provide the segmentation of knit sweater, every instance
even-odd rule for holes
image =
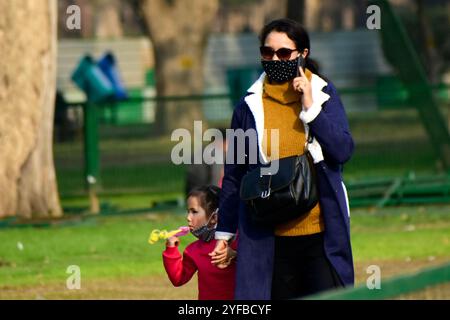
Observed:
[[[281,83],[270,83],[266,77],[264,85],[263,99],[264,113],[264,128],[265,128],[262,146],[269,160],[279,159],[295,155],[303,154],[306,140],[303,122],[298,118],[301,111],[301,94],[293,89],[292,81]],[[314,234],[324,231],[324,225],[319,203],[310,212],[284,224],[277,226],[275,232],[276,236],[297,236]],[[271,136],[271,129],[279,129],[279,141],[278,154],[276,154],[276,146],[272,145]],[[306,70],[306,76],[311,80],[311,72]]]
[[[200,240],[197,240],[186,247],[182,257],[177,247],[167,247],[163,254],[163,261],[165,269],[172,284],[177,287],[185,284],[192,278],[196,271],[198,271],[198,300],[234,300],[235,278],[236,264],[234,260],[226,269],[220,269],[211,263],[211,258],[208,254],[214,251],[216,240],[213,240],[208,243]],[[236,249],[236,240],[231,245],[232,249]]]

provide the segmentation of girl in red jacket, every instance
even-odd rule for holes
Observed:
[[[214,240],[215,229],[217,224],[217,215],[220,189],[215,186],[205,186],[193,190],[188,194],[187,201],[188,212],[187,216],[187,220],[191,233],[199,239],[187,246],[182,256],[178,249],[179,237],[170,237],[166,242],[166,249],[163,253],[163,260],[165,269],[172,284],[177,287],[183,285],[188,282],[198,270],[198,296],[199,300],[233,300],[234,296],[235,280],[235,264],[233,259],[236,255],[236,242],[232,243],[230,248],[226,254],[227,262],[217,266],[211,263],[211,258],[210,253],[214,251],[216,240]]]

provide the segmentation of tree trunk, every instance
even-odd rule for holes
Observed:
[[[119,38],[123,36],[123,32],[122,23],[120,19],[120,15],[121,5],[118,0],[95,0],[94,2],[96,10],[95,19],[95,34],[96,38],[102,39],[111,38]]]
[[[24,218],[61,216],[62,212],[59,202],[53,159],[52,145],[55,90],[56,85],[57,11],[56,0],[14,0],[16,1],[0,1],[0,107],[2,113],[0,119],[0,190],[2,197],[0,204],[0,217],[17,215]]]
[[[141,5],[149,33],[155,52],[156,87],[158,96],[203,95],[203,75],[204,53],[210,28],[218,9],[218,0],[142,0]],[[203,120],[203,115],[201,107],[201,101],[188,103],[182,102],[159,103],[156,112],[156,134],[167,134],[178,128],[193,128],[193,120]]]
[[[305,0],[288,0],[287,3],[287,18],[289,18],[298,22],[302,24],[304,24],[305,9]]]
[[[337,31],[341,26],[341,1],[331,0],[327,0],[325,1],[321,1],[322,6],[321,11],[320,17],[321,23],[321,31],[328,32]]]
[[[417,11],[418,21],[418,26],[419,38],[421,39],[420,43],[422,44],[421,49],[419,53],[424,57],[424,67],[427,72],[428,78],[434,84],[440,82],[439,75],[440,77],[439,71],[442,66],[441,58],[438,53],[436,49],[435,39],[431,27],[431,25],[425,10],[425,4],[423,0],[416,0]]]
[[[322,5],[320,0],[304,0],[306,1],[305,6],[305,12],[307,13],[305,19],[305,25],[308,31],[318,31],[320,28],[321,16],[320,18],[322,7]]]
[[[356,25],[356,18],[359,13],[357,11],[357,6],[354,2],[353,0],[345,0],[343,4],[342,3],[341,16],[341,29],[346,30],[351,30],[355,29]]]

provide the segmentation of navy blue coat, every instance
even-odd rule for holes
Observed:
[[[238,151],[238,145],[234,146],[235,159],[233,163],[227,160],[220,198],[218,232],[239,233],[235,298],[239,300],[250,299],[266,300],[271,298],[271,290],[274,254],[274,229],[254,225],[249,219],[245,205],[239,197],[240,184],[245,173],[260,165],[262,161],[259,157],[256,163],[250,163],[248,156],[253,152],[261,153],[262,131],[264,127],[264,122],[261,93],[264,74],[259,80],[256,91],[249,89],[248,94],[237,105],[232,116],[231,129],[255,129],[258,135],[258,144],[252,143],[247,139],[245,145],[245,163],[237,164],[236,156]],[[320,201],[325,226],[324,239],[324,247],[327,256],[345,286],[354,285],[354,273],[350,239],[349,209],[345,187],[342,181],[342,165],[351,158],[354,146],[344,108],[333,84],[325,82],[321,79],[324,84],[321,90],[329,96],[328,100],[322,104],[321,112],[307,125],[321,146],[324,160],[315,164]]]

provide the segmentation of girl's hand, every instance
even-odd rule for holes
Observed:
[[[295,90],[300,92],[303,93],[302,98],[302,103],[303,107],[307,110],[311,107],[313,103],[312,96],[312,89],[311,84],[305,74],[302,68],[300,67],[299,66],[300,76],[293,79],[293,86]]]
[[[217,240],[215,248],[213,252],[209,253],[209,255],[211,258],[211,263],[216,265],[217,266],[218,266],[226,262],[227,258],[228,246],[228,242],[225,240]]]
[[[178,237],[174,236],[170,237],[166,240],[166,246],[169,247],[175,247],[179,245],[179,241],[180,242]]]

